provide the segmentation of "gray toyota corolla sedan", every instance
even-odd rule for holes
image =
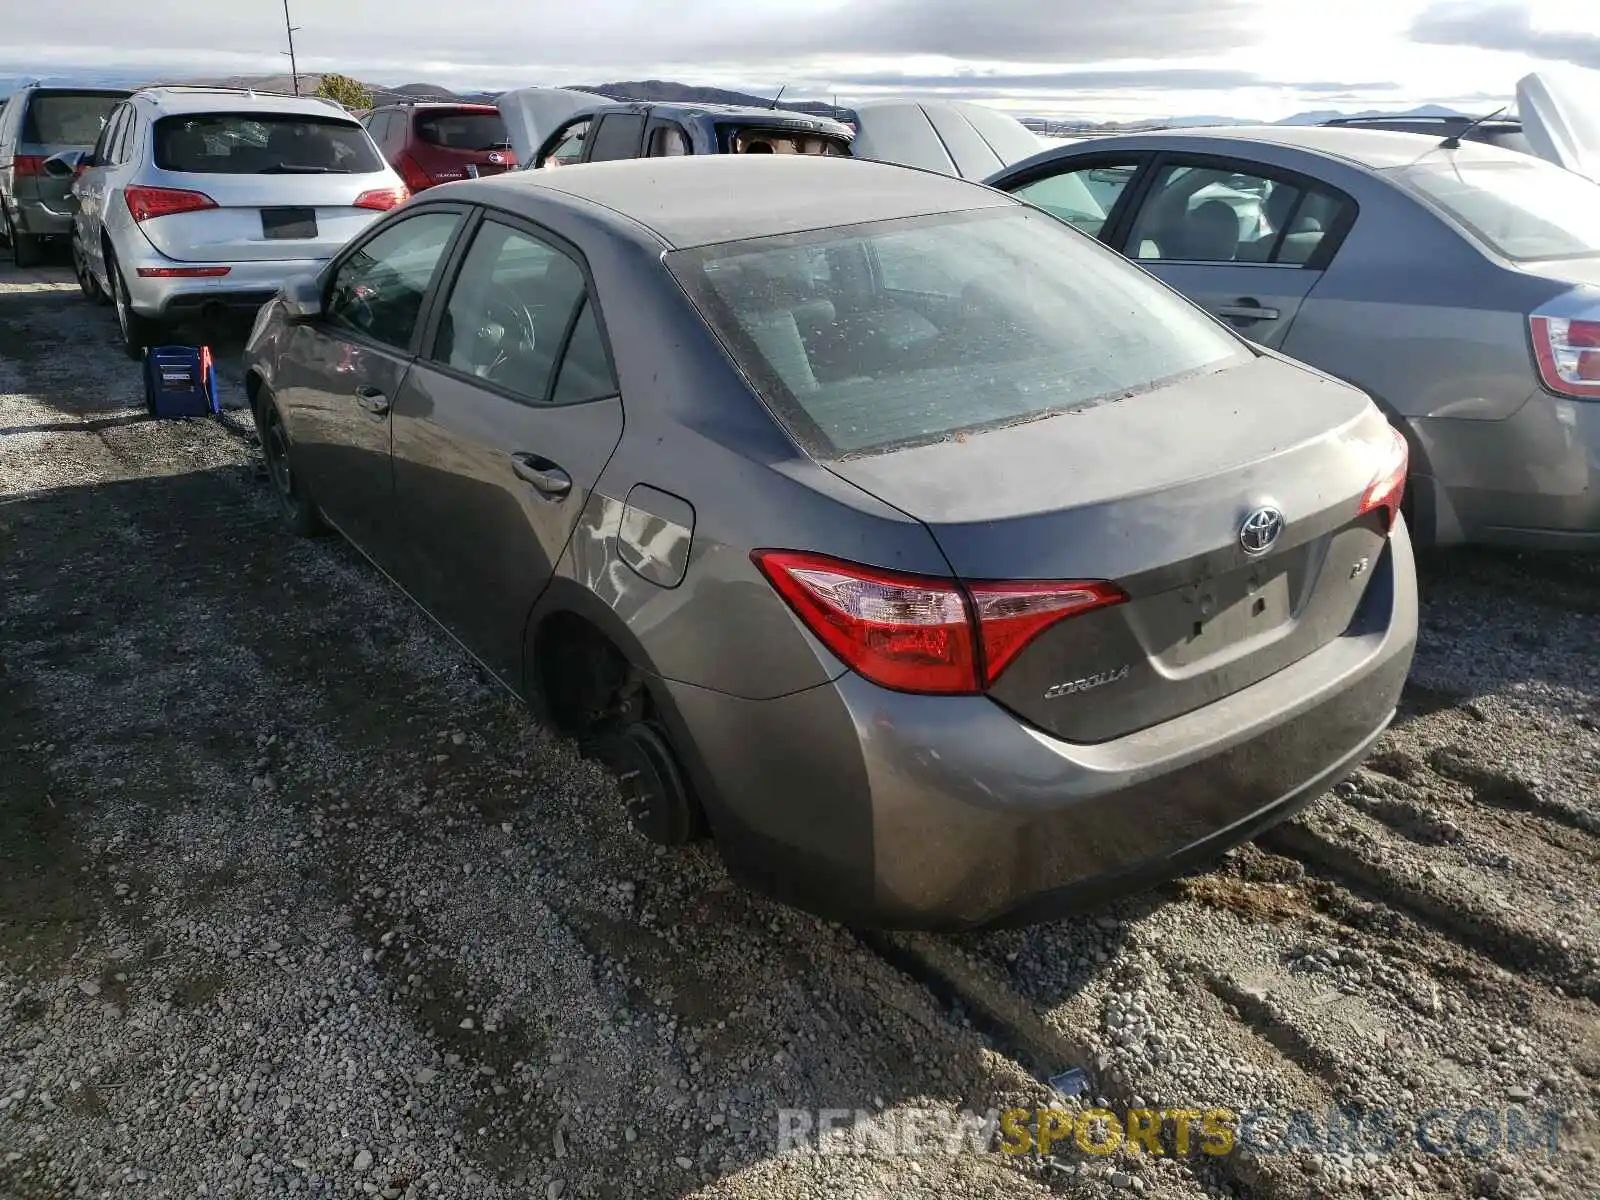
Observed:
[[[1275,126],[1158,131],[1090,140],[1038,154],[990,178],[990,184],[1029,200],[1119,250],[1251,338],[1346,379],[1370,394],[1411,439],[1410,520],[1419,541],[1447,544],[1465,541],[1558,549],[1600,550],[1600,184],[1526,154],[1476,142],[1367,129]]]
[[[805,156],[638,159],[436,187],[376,222],[318,276],[290,286],[260,314],[248,348],[248,386],[286,524],[306,534],[324,520],[353,541],[505,684],[609,756],[639,828],[670,844],[707,827],[736,875],[786,900],[850,922],[943,927],[1039,919],[1169,875],[1288,817],[1354,765],[1391,718],[1413,653],[1417,614],[1411,547],[1399,510],[1406,468],[1405,444],[1362,392],[1250,344],[1113,252],[1016,199],[968,182],[885,164]]]

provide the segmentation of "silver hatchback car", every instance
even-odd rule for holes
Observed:
[[[73,258],[80,284],[91,299],[108,298],[115,304],[121,336],[129,355],[136,358],[159,336],[160,326],[196,313],[231,308],[255,310],[291,278],[317,271],[377,215],[405,201],[410,194],[357,120],[332,101],[209,87],[158,87],[139,90],[115,110],[94,150],[78,163]]]

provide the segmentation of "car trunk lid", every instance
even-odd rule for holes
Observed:
[[[1600,84],[1569,71],[1546,69],[1526,75],[1517,85],[1518,112],[1528,141],[1538,155],[1567,169],[1600,182]]]
[[[1194,377],[1145,394],[941,442],[830,462],[833,472],[926,523],[957,576],[968,582],[987,580],[1110,580],[1129,598],[1058,622],[1035,636],[990,686],[990,697],[1047,733],[1080,743],[1106,740],[1170,719],[1253,684],[1331,642],[1350,626],[1385,543],[1387,514],[1357,514],[1393,434],[1365,396],[1347,386],[1268,357],[1241,367]],[[1281,515],[1281,534],[1261,553],[1250,553],[1247,520],[1268,511]]]
[[[501,95],[495,102],[504,119],[508,136],[517,161],[524,168],[532,167],[538,150],[546,138],[569,117],[583,109],[607,104],[607,98],[599,94],[568,89],[532,87],[515,90]]]
[[[330,258],[379,214],[374,209],[355,206],[355,200],[365,191],[397,185],[383,176],[304,174],[187,174],[166,176],[159,186],[200,193],[214,201],[215,206],[153,217],[140,223],[140,228],[158,252],[179,262],[235,262]]]
[[[43,170],[43,162],[54,155],[73,150],[92,150],[113,108],[129,94],[122,91],[42,89],[31,98],[15,156],[27,162],[27,171],[17,170],[17,194],[40,200],[48,208],[63,214],[71,213],[73,176],[55,177]]]
[[[924,169],[979,181],[1045,148],[1035,134],[1006,113],[967,102],[884,99],[864,103],[856,107],[856,136],[852,144],[852,156]]]

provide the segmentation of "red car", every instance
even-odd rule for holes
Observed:
[[[377,107],[363,121],[377,146],[413,193],[453,180],[492,175],[516,168],[516,162],[502,116],[495,106],[454,102],[419,102]]]

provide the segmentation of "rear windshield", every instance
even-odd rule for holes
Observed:
[[[415,128],[418,138],[426,143],[454,149],[477,151],[506,148],[510,145],[503,120],[498,113],[459,112],[424,114],[416,117]]]
[[[729,124],[719,124],[719,136],[724,152],[737,153],[769,153],[844,156],[849,154],[847,143],[840,138],[797,130]]]
[[[665,259],[769,407],[811,454],[827,458],[940,439],[965,431],[1027,420],[1149,390],[1182,376],[1250,361],[1241,342],[1209,317],[1110,250],[1035,209],[1009,207],[846,227],[791,237],[759,239],[671,253]]]
[[[1429,161],[1392,172],[1402,184],[1441,208],[1491,249],[1512,260],[1554,259],[1600,254],[1600,185],[1552,164],[1530,158],[1525,161],[1479,162]]]
[[[113,108],[126,97],[99,93],[40,92],[34,95],[25,112],[21,141],[30,144],[92,147],[96,142]]]
[[[205,113],[161,118],[154,127],[154,162],[159,169],[175,172],[217,174],[288,174],[365,173],[380,171],[383,165],[364,130],[352,121],[295,114],[247,113]]]

